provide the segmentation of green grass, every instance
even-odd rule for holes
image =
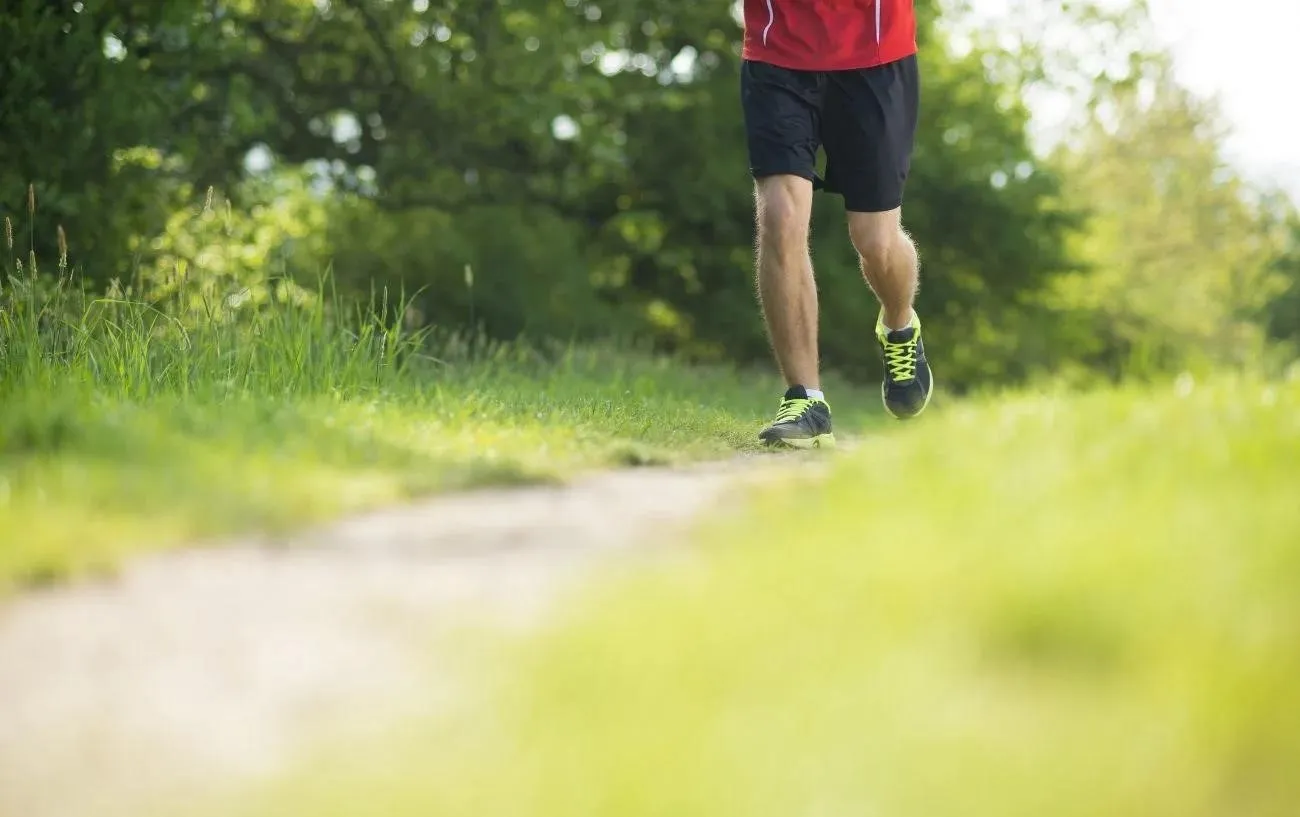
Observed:
[[[1208,386],[1131,388],[1082,396],[1024,396],[957,406],[868,442],[818,485],[777,484],[755,496],[744,512],[709,521],[699,531],[700,562],[692,569],[677,563],[632,576],[612,573],[570,604],[553,630],[504,650],[477,681],[484,693],[442,720],[408,724],[386,738],[326,752],[239,814],[327,817],[380,814],[390,817],[765,817],[865,815],[888,817],[1281,817],[1295,814],[1300,796],[1300,476],[1300,385],[1221,380]]]
[[[554,481],[588,469],[715,458],[754,447],[754,433],[774,408],[780,387],[772,375],[688,367],[644,354],[593,348],[538,348],[450,336],[410,335],[382,304],[354,312],[322,291],[296,307],[283,298],[240,308],[210,294],[174,292],[154,304],[120,294],[98,299],[71,288],[69,280],[10,278],[0,290],[0,596],[5,590],[111,568],[129,553],[240,531],[276,530],[440,491],[479,485]],[[845,426],[859,426],[876,412],[877,399],[841,388]]]

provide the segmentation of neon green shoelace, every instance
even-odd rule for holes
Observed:
[[[884,344],[885,357],[891,380],[896,382],[914,379],[916,374],[916,367],[915,352],[919,335],[914,333],[912,339],[898,343],[892,343],[886,340]]]
[[[813,402],[811,399],[803,398],[798,398],[783,401],[777,414],[775,422],[779,423],[796,420],[804,414],[811,406]]]

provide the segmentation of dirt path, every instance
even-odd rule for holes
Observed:
[[[0,608],[0,817],[119,817],[174,797],[194,798],[277,772],[296,750],[331,731],[381,723],[408,706],[429,705],[437,690],[424,648],[433,630],[465,623],[534,623],[553,593],[603,554],[638,555],[663,550],[628,546],[675,541],[673,532],[703,510],[722,504],[738,481],[772,474],[770,458],[747,459],[682,470],[634,470],[596,476],[563,487],[491,491],[436,499],[417,506],[378,513],[279,540],[241,541],[136,560],[113,580],[26,595]]]

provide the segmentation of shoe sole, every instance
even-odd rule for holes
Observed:
[[[928,406],[936,389],[936,384],[931,370],[931,384],[922,405],[915,413],[908,415],[900,415],[895,413],[888,405],[885,394],[886,386],[882,382],[881,389],[882,403],[887,413],[896,420],[904,420],[913,419],[923,413]]]
[[[763,442],[770,447],[781,447],[801,450],[826,449],[834,449],[836,445],[834,434],[823,434],[810,438],[782,438],[764,439]]]

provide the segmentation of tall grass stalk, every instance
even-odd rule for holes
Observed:
[[[402,373],[420,346],[421,334],[405,331],[399,316],[389,315],[373,302],[340,314],[327,309],[328,300],[316,297],[307,305],[288,304],[278,297],[257,308],[214,310],[183,317],[164,305],[115,293],[100,296],[89,293],[73,279],[11,274],[0,300],[0,384],[10,387],[84,381],[107,395],[143,398],[155,395],[250,391],[301,395],[381,389]]]
[[[0,270],[0,389],[82,383],[105,395],[140,399],[162,394],[218,396],[251,391],[288,395],[361,392],[385,389],[414,360],[426,333],[403,327],[404,295],[391,310],[386,289],[373,294],[367,303],[353,304],[337,292],[328,273],[321,275],[314,293],[306,293],[289,279],[267,281],[271,297],[255,304],[246,285],[237,283],[215,291],[216,275],[203,282],[205,272],[180,263],[172,284],[152,286],[141,277],[125,293],[115,281],[104,294],[93,293],[68,265],[67,236],[60,226],[58,275],[42,274],[30,248],[26,265],[14,255],[12,222],[5,218],[6,259]],[[195,310],[186,299],[197,289],[202,304]],[[35,212],[35,190],[28,188],[29,217]],[[212,210],[210,190],[199,218]]]

